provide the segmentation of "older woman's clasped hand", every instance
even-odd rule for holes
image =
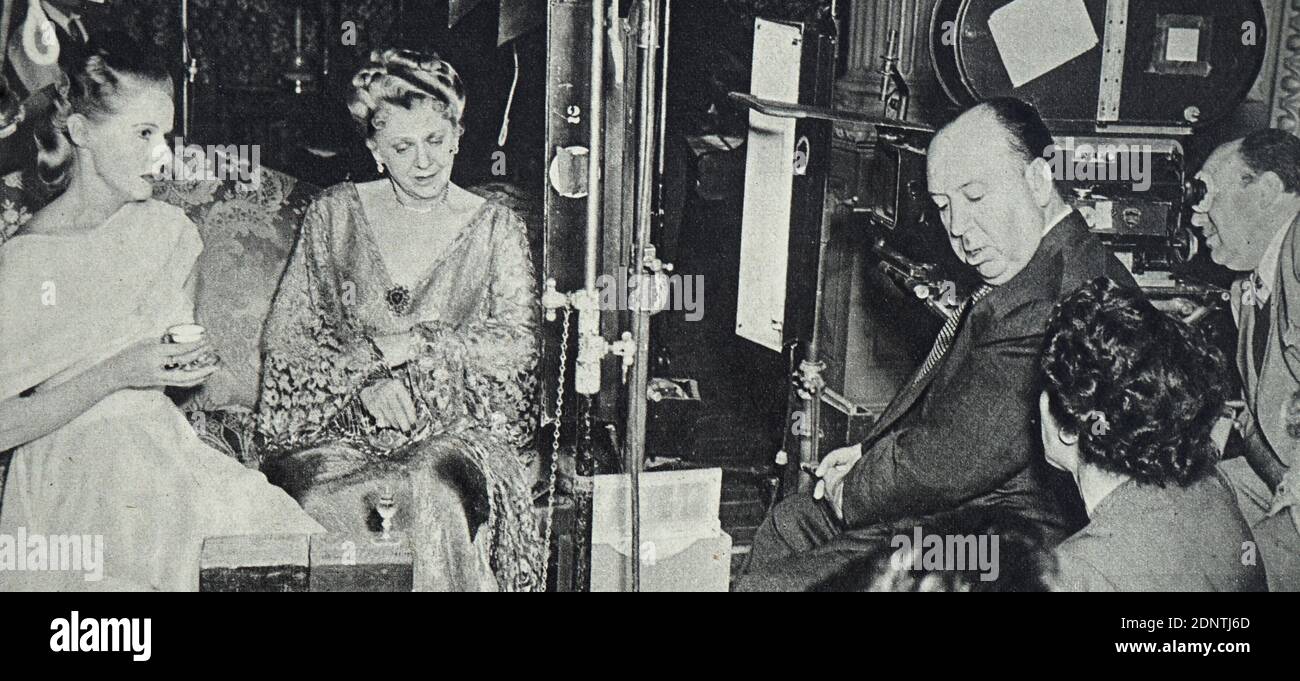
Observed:
[[[400,379],[390,378],[377,381],[361,391],[360,398],[364,407],[375,419],[379,428],[395,428],[404,432],[410,432],[416,424],[417,417],[415,405],[405,384]]]
[[[393,378],[379,380],[361,391],[360,398],[365,409],[373,417],[380,428],[394,428],[408,434],[417,422],[417,411],[409,390],[401,380]],[[374,337],[372,341],[388,367],[398,368],[410,360],[411,334],[401,333]]]

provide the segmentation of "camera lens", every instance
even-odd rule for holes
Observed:
[[[1202,203],[1208,194],[1208,187],[1204,181],[1198,178],[1191,178],[1184,183],[1183,204],[1187,207],[1193,207]]]

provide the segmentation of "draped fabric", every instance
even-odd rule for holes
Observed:
[[[9,468],[0,515],[0,535],[102,536],[104,582],[86,581],[78,571],[0,571],[0,589],[197,589],[200,545],[207,536],[267,533],[314,533],[322,529],[282,491],[267,483],[263,475],[204,445],[183,415],[160,388],[118,390],[55,431],[19,447]],[[69,235],[18,234],[0,246],[0,399],[49,390],[143,338],[160,338],[170,325],[193,322],[193,304],[184,289],[203,244],[194,226],[179,209],[154,200],[127,204],[101,225],[85,233]]]
[[[80,236],[30,234],[9,240],[0,255],[0,400],[13,397],[40,384],[54,385],[119,351],[132,342],[149,335],[161,336],[170,324],[193,323],[193,310],[182,288],[202,246],[196,230],[180,212],[153,201],[139,207],[129,203],[102,225]],[[157,235],[143,232],[153,222],[163,227]]]
[[[534,371],[538,356],[535,284],[523,220],[492,198],[484,203],[417,282],[401,286],[391,280],[354,184],[344,183],[327,190],[307,211],[299,238],[266,322],[259,427],[268,440],[272,467],[291,469],[311,460],[310,484],[319,485],[401,462],[420,460],[419,451],[454,449],[480,473],[487,506],[491,566],[502,589],[538,590],[546,553],[534,520],[524,450],[535,428]],[[399,379],[409,392],[419,416],[411,433],[380,427],[358,399],[362,388],[389,378]],[[410,333],[412,359],[400,368],[387,370],[373,342],[376,337]],[[420,528],[415,528],[417,561],[422,552]]]

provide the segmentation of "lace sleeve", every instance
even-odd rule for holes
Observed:
[[[477,318],[459,327],[437,322],[419,324],[414,351],[419,398],[441,420],[464,416],[518,447],[530,438],[536,425],[536,366],[539,354],[537,335],[538,307],[535,281],[524,221],[512,212],[504,211],[495,219],[489,293]]]
[[[263,335],[263,372],[257,424],[270,452],[289,450],[317,444],[344,429],[339,420],[354,417],[348,408],[371,374],[382,367],[382,362],[369,340],[349,330],[330,277],[324,276],[329,264],[324,235],[328,233],[328,215],[315,203],[305,216],[300,236],[272,304]]]

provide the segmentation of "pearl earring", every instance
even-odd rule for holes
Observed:
[[[379,174],[383,174],[385,171],[385,167],[382,161],[376,159],[376,164],[377,170]]]

